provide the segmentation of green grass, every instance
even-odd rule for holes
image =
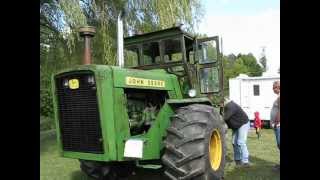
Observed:
[[[276,145],[275,137],[272,129],[262,129],[262,137],[258,140],[254,130],[249,131],[247,143],[250,156],[250,162],[252,163],[252,167],[248,168],[236,168],[234,162],[232,162],[233,158],[233,151],[231,141],[231,131],[228,132],[227,141],[227,162],[225,170],[225,179],[228,180],[276,180],[280,179],[280,173],[272,170],[273,166],[280,161],[280,155]]]
[[[276,180],[280,179],[280,173],[272,171],[272,167],[277,163],[279,163],[280,155],[275,142],[275,138],[272,130],[268,129],[262,129],[262,136],[259,141],[254,133],[251,129],[248,136],[248,148],[250,155],[250,160],[253,166],[249,168],[236,168],[233,161],[233,151],[231,143],[231,131],[228,132],[227,139],[227,161],[225,171],[225,180]],[[79,160],[59,157],[55,138],[54,136],[50,136],[44,140],[40,140],[40,174],[41,180],[92,180],[86,177],[80,170],[79,164]],[[140,172],[141,170],[133,177],[129,180],[137,179],[142,180],[154,179],[152,180],[165,179],[156,174],[149,171]]]

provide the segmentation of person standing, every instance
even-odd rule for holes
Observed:
[[[254,121],[254,127],[256,131],[256,133],[258,137],[259,140],[261,136],[261,128],[262,124],[261,120],[259,116],[259,112],[258,111],[254,113],[255,118]]]
[[[273,89],[274,93],[278,96],[276,100],[274,101],[273,106],[271,110],[270,118],[271,126],[274,130],[276,139],[277,146],[280,152],[280,81],[275,81],[273,84]],[[277,170],[280,170],[280,164],[279,164],[275,166],[276,171]]]
[[[224,119],[228,127],[232,129],[232,141],[234,152],[234,159],[237,166],[242,166],[246,167],[250,166],[249,159],[249,152],[246,144],[248,132],[250,128],[250,123],[249,119],[247,115],[240,106],[231,100],[227,99],[226,99],[224,103],[225,104],[224,109]]]

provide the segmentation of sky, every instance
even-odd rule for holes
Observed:
[[[246,54],[251,52],[258,60],[261,56],[262,51],[262,47],[265,47],[265,52],[267,60],[268,71],[272,73],[276,73],[280,66],[280,0],[201,0],[204,8],[204,15],[198,27],[197,32],[211,36],[219,35],[223,40],[223,54],[226,55],[232,53],[236,55],[240,53]]]

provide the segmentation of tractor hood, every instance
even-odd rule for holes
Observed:
[[[112,66],[111,68],[113,72],[114,86],[117,87],[133,88],[144,89],[150,89],[169,90],[173,90],[174,88],[172,84],[172,80],[177,78],[175,76],[167,73],[163,70],[147,70],[125,69],[117,67]]]
[[[128,69],[117,67],[118,66],[98,65],[91,64],[89,65],[79,65],[72,68],[65,69],[55,74],[55,75],[62,74],[74,71],[90,70],[96,73],[95,74],[96,78],[101,79],[105,79],[106,76],[112,76],[113,84],[114,87],[125,88],[148,89],[169,90],[174,90],[176,87],[172,84],[178,84],[177,76],[168,73],[164,70],[160,69],[154,70],[148,70]]]

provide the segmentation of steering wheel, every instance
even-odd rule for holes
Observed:
[[[184,70],[176,71],[173,70],[172,67],[168,67],[166,70],[168,73],[173,74],[179,77],[180,78],[186,76],[186,72]]]

